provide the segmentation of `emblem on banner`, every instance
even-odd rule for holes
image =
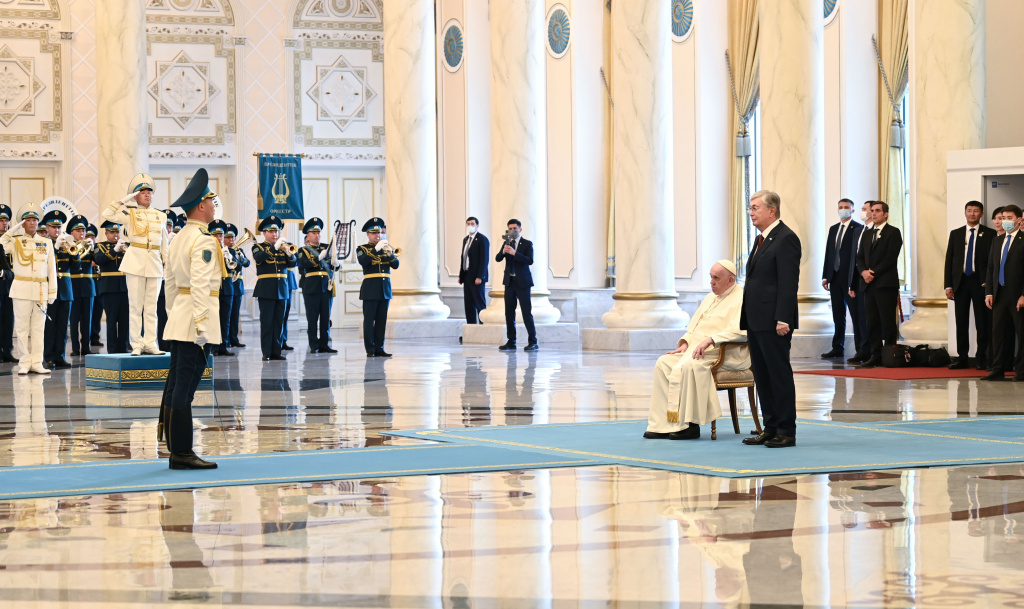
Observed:
[[[273,185],[271,190],[274,197],[274,206],[286,206],[290,195],[290,190],[288,184],[287,179],[285,174],[276,174]],[[283,185],[284,190],[283,194],[279,192],[278,187],[279,182]]]

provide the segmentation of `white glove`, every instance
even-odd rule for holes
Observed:
[[[273,247],[279,252],[282,247],[284,242],[282,239],[278,239],[275,243],[274,241]]]
[[[383,239],[379,241],[375,247],[375,250],[379,252],[383,250],[384,248],[388,243],[387,241]]]
[[[59,248],[63,245],[72,241],[71,236],[65,233],[61,233],[56,239],[55,242],[55,246]]]
[[[119,240],[116,244],[114,248],[114,252],[121,252],[126,249],[128,245],[127,241],[123,240]]]
[[[318,256],[318,261],[323,261],[330,253],[330,249],[324,249]]]
[[[120,200],[121,204],[131,207],[135,207],[138,205],[137,198],[137,194],[142,191],[137,191],[126,196]]]
[[[199,332],[195,340],[196,344],[201,347],[205,346],[208,342],[208,338],[206,332]]]
[[[53,298],[49,298],[47,301],[48,305],[53,305],[56,299],[54,296]]]

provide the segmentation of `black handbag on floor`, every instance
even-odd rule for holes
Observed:
[[[910,349],[911,357],[911,365],[915,367],[942,367],[950,365],[951,361],[950,357],[946,349],[941,347],[933,349],[926,344],[916,346]]]
[[[908,367],[912,365],[911,349],[905,345],[897,344],[883,347],[881,354],[881,359],[883,367],[890,368],[895,368]]]

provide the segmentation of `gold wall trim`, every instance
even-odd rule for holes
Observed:
[[[911,304],[916,307],[923,308],[947,308],[949,301],[943,298],[941,299],[912,299]]]

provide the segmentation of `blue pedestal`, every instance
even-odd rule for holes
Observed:
[[[171,355],[148,355],[132,356],[128,354],[90,354],[85,357],[86,379],[87,386],[121,389],[163,389],[167,378]],[[200,383],[200,387],[212,385],[213,375],[213,358],[211,354],[208,358],[207,366]]]

